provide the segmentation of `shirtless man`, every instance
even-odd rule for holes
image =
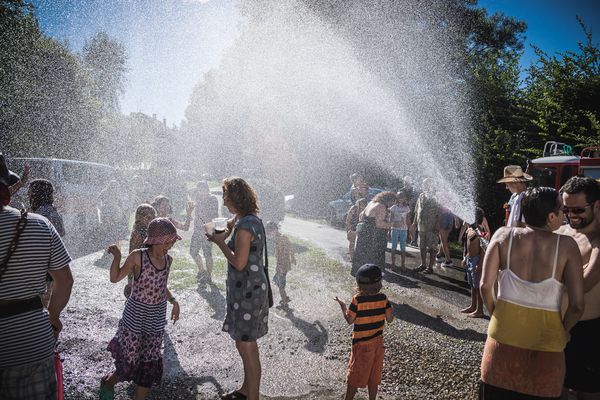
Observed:
[[[585,310],[580,320],[571,331],[571,338],[565,349],[566,365],[565,387],[575,392],[577,400],[600,399],[600,345],[597,340],[600,332],[600,188],[593,178],[576,176],[569,179],[561,189],[564,214],[570,224],[562,226],[557,232],[573,237],[577,243],[583,258],[584,296]]]

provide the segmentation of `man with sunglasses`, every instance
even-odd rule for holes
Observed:
[[[565,387],[577,393],[577,399],[600,399],[600,344],[597,339],[600,335],[600,189],[597,181],[589,177],[576,176],[569,179],[560,190],[561,194],[564,214],[569,224],[560,228],[558,232],[573,237],[577,243],[583,258],[584,295],[585,311],[579,322],[571,329],[571,338],[565,349],[566,368]]]

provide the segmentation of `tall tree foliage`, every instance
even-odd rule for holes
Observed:
[[[99,100],[105,114],[117,113],[120,111],[119,96],[124,93],[125,75],[127,68],[127,56],[124,46],[119,42],[113,39],[104,32],[99,32],[90,39],[84,46],[82,56],[83,64],[91,79],[91,88],[93,96]]]
[[[575,52],[568,51],[550,56],[537,47],[538,62],[529,69],[529,75],[525,87],[526,105],[531,117],[532,128],[531,141],[540,149],[543,142],[547,140],[563,141],[577,149],[588,146],[600,146],[600,51],[594,44],[591,30],[587,29],[583,21],[579,20],[586,41],[578,43],[579,50]]]

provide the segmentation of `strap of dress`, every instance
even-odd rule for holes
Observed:
[[[511,254],[513,239],[513,234],[514,230],[512,229],[510,230],[509,245],[507,257],[507,270],[510,270],[510,262]]]
[[[559,246],[560,236],[561,235],[557,234],[556,246],[554,260],[552,275],[552,279],[553,277],[554,279],[557,266],[558,255],[559,251]]]

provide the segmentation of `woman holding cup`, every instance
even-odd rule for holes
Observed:
[[[242,178],[232,177],[223,180],[223,198],[224,204],[234,216],[223,225],[224,220],[216,219],[207,224],[207,238],[216,244],[223,253],[228,262],[226,288],[227,312],[222,329],[231,336],[242,359],[244,368],[244,379],[241,388],[222,396],[223,399],[238,399],[258,400],[261,375],[261,367],[258,348],[256,340],[268,332],[268,321],[270,285],[264,265],[265,251],[265,232],[262,222],[257,216],[259,210],[255,191]],[[226,228],[223,233],[216,233],[222,228]],[[224,241],[229,235],[229,241]]]

